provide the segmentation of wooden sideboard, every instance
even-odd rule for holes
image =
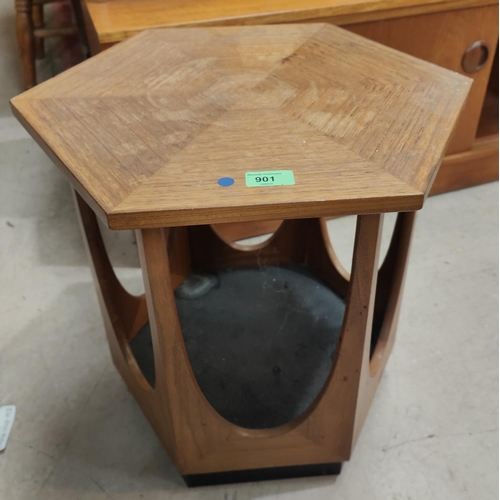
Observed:
[[[147,28],[307,22],[329,22],[398,50],[471,77],[474,81],[471,92],[431,191],[436,194],[492,181],[498,179],[498,59],[496,55],[498,43],[498,3],[487,0],[462,0],[417,2],[413,0],[263,0],[247,0],[243,2],[228,2],[224,0],[82,0],[87,34],[92,54],[97,53]]]

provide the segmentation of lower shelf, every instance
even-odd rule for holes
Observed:
[[[216,286],[197,299],[176,298],[179,319],[188,356],[197,382],[208,401],[223,418],[241,427],[257,429],[278,427],[297,418],[309,408],[321,391],[330,373],[338,344],[345,310],[345,303],[306,267],[307,266],[275,267],[247,268],[220,271],[215,277]],[[138,364],[147,380],[154,386],[154,365],[149,324],[146,324],[133,339],[130,345]]]

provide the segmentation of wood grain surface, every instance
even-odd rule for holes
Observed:
[[[340,25],[451,10],[496,4],[491,0],[361,0],[273,0],[272,4],[267,0],[249,0],[233,2],[220,0],[82,0],[97,37],[100,44],[115,43],[131,36],[147,28],[246,24],[250,25],[287,23],[315,19],[319,20],[328,17],[333,24]]]
[[[11,100],[14,113],[67,176],[81,195],[112,229],[174,226],[419,210],[431,185],[468,92],[472,80],[326,24],[291,25],[161,30],[146,31]],[[295,186],[246,187],[245,172],[292,169],[295,176]],[[236,182],[228,188],[216,184],[220,177],[232,177]]]

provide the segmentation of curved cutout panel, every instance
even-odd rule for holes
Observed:
[[[383,222],[381,240],[379,254],[379,259],[378,268],[380,269],[383,265],[388,253],[394,232],[398,213],[394,212],[395,213],[389,213],[383,214]]]
[[[272,232],[257,236],[235,241],[232,245],[236,248],[243,251],[250,251],[255,249],[259,247],[263,244],[270,240],[275,233],[276,232]]]
[[[136,380],[143,389],[150,390],[155,388],[155,368],[151,335],[148,328],[147,313],[145,298],[144,283],[134,231],[111,231],[99,222],[99,230],[110,267],[110,271],[122,289],[121,294],[126,301],[114,312],[124,324],[129,324],[125,338],[119,339],[120,333],[115,330],[114,334],[116,335],[127,363]],[[134,309],[138,311],[132,326],[130,323],[129,312]]]
[[[356,225],[356,216],[345,216],[331,219],[326,222],[329,238],[337,260],[341,266],[340,272],[345,271],[348,276],[351,271]],[[398,213],[388,213],[383,215],[383,220],[382,237],[380,250],[378,267],[381,268],[387,254],[394,230]]]
[[[139,296],[145,293],[142,273],[140,265],[135,235],[134,231],[130,230],[114,231],[107,228],[100,222],[99,227],[107,254],[116,276],[123,288],[132,295]]]
[[[146,379],[139,366],[130,347],[130,341],[148,320],[148,315],[145,296],[134,296],[127,291],[117,277],[112,265],[109,254],[104,241],[103,234],[107,234],[99,223],[95,214],[81,197],[73,190],[78,215],[91,266],[93,270],[107,334],[113,358],[119,370],[127,370],[141,389],[151,392],[153,388]]]
[[[332,249],[334,252],[337,260],[342,267],[341,270],[348,276],[351,272],[353,256],[357,219],[357,217],[353,215],[331,219],[326,222],[327,230]]]
[[[395,214],[392,235],[389,242],[386,254],[379,269],[376,290],[370,348],[370,373],[373,377],[378,372],[386,355],[387,346],[393,341],[395,325],[398,314],[408,257],[415,216],[414,212]]]
[[[211,226],[217,235],[225,242],[229,245],[235,243],[243,249],[251,245],[255,245],[263,242],[270,238],[278,229],[281,225],[283,221],[261,221],[259,222],[246,222],[236,223],[216,224]]]
[[[386,342],[386,335],[382,335],[382,327],[385,322],[387,302],[391,286],[391,275],[393,272],[393,261],[396,257],[397,235],[395,234],[398,212],[393,213],[383,214],[383,220],[378,263],[377,289],[375,296],[375,306],[370,342],[370,359],[372,359],[376,349],[378,352],[378,358],[382,358]],[[372,371],[376,370],[375,361],[372,365]]]
[[[258,223],[256,222],[244,223],[211,225],[213,231],[228,245],[235,249],[242,251],[252,251],[262,247],[266,242],[270,240],[283,223],[283,221],[266,221]]]
[[[197,299],[176,298],[178,315],[190,364],[198,384],[205,397],[214,409],[229,422],[248,429],[266,429],[278,427],[300,417],[314,402],[322,390],[332,371],[332,366],[339,340],[345,309],[344,302],[323,283],[304,265],[291,265],[282,267],[272,266],[218,271],[219,285]]]

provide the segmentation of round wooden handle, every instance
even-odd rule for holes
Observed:
[[[474,73],[478,71],[483,67],[487,60],[489,55],[489,50],[487,44],[483,41],[476,41],[467,48],[463,56],[462,61],[462,66],[463,70],[467,73]]]

